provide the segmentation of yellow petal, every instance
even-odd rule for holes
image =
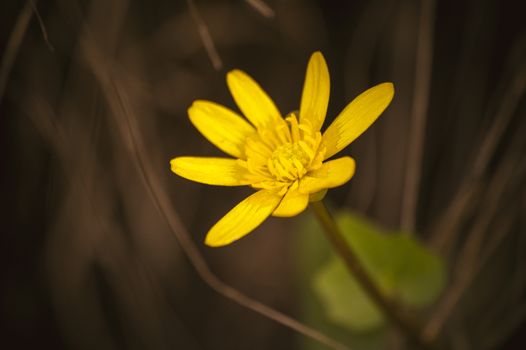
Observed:
[[[308,64],[301,102],[300,111],[300,123],[308,120],[315,131],[319,131],[325,119],[329,99],[330,89],[330,79],[328,69],[323,55],[319,52],[315,52],[311,57]]]
[[[244,145],[246,138],[256,131],[244,118],[227,108],[212,102],[206,101],[195,101],[188,110],[189,117],[192,123],[201,133],[206,138],[217,147],[228,154],[238,158],[244,159]]]
[[[280,202],[281,198],[275,191],[260,190],[248,197],[237,205],[213,226],[208,233],[205,240],[205,244],[209,246],[215,247],[227,245],[249,233],[262,223],[273,212]]]
[[[343,157],[337,159],[325,162],[320,168],[309,173],[300,180],[299,191],[303,193],[314,193],[329,188],[340,186],[349,181],[354,174],[355,170],[355,161],[349,157]]]
[[[394,88],[392,83],[382,83],[367,90],[354,99],[340,114],[323,134],[323,140],[327,148],[325,158],[326,159],[337,153],[348,145],[364,132],[379,116],[386,108],[392,100],[394,93]]]
[[[239,70],[232,70],[227,75],[227,83],[231,93],[237,105],[250,122],[258,128],[263,128],[276,120],[281,120],[281,114],[273,102],[260,86],[249,76],[245,73]]]
[[[282,217],[290,217],[295,216],[299,214],[304,211],[308,204],[309,200],[309,194],[300,193],[297,189],[295,190],[289,190],[284,197],[277,208],[272,214],[273,216]]]
[[[171,160],[171,170],[178,175],[187,179],[198,182],[211,185],[230,186],[248,185],[250,181],[246,179],[246,169],[240,165],[237,160],[224,158],[196,157],[179,157]]]

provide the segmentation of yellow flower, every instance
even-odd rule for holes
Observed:
[[[248,121],[230,109],[209,101],[195,101],[188,111],[191,122],[209,141],[226,153],[236,158],[180,157],[171,160],[171,170],[186,179],[210,185],[231,186],[249,185],[258,191],[238,204],[211,228],[206,236],[205,243],[210,246],[223,246],[241,238],[256,228],[269,216],[290,217],[301,213],[311,201],[322,199],[328,189],[342,185],[354,175],[355,161],[348,156],[326,161],[347,146],[368,128],[384,110],[393,98],[394,90],[392,83],[382,83],[364,92],[351,102],[322,134],[320,130],[325,119],[329,99],[330,81],[328,68],[321,52],[315,52],[311,57],[308,64],[299,112],[292,112],[284,118],[271,99],[255,81],[245,73],[239,70],[230,71],[227,75],[227,84],[237,105]]]

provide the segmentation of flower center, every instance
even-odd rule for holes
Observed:
[[[326,148],[321,145],[321,133],[313,129],[308,121],[298,123],[297,113],[290,113],[286,118],[267,128],[259,129],[256,135],[247,139],[245,148],[246,158],[241,164],[249,170],[252,186],[256,188],[286,188],[312,170],[321,167]]]
[[[306,173],[311,159],[305,150],[301,147],[299,143],[292,143],[288,142],[276,148],[268,160],[268,170],[274,177],[280,181],[293,181],[296,179],[300,178]]]

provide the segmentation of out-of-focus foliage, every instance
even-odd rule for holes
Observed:
[[[385,349],[391,340],[392,336],[381,315],[367,298],[350,275],[339,258],[335,256],[326,238],[314,216],[307,213],[301,217],[298,227],[297,243],[298,247],[297,264],[299,271],[300,303],[302,310],[302,319],[307,323],[343,341],[354,349],[367,350]],[[439,258],[427,251],[421,244],[410,237],[398,232],[389,232],[380,228],[366,219],[349,210],[338,212],[336,217],[348,240],[373,276],[385,291],[398,296],[406,305],[423,306],[434,300],[443,287],[445,280],[445,267]],[[324,349],[320,345],[310,340],[301,338],[301,349],[308,350]]]
[[[343,211],[336,218],[348,242],[354,250],[375,282],[385,294],[397,299],[406,306],[417,307],[426,306],[435,300],[444,286],[445,278],[445,272],[444,265],[440,258],[430,253],[418,242],[410,236],[399,232],[385,232],[366,219],[347,211]],[[323,304],[330,319],[352,330],[359,331],[364,331],[380,326],[384,320],[383,316],[376,306],[365,293],[354,277],[350,275],[342,260],[334,254],[329,260],[316,274],[313,281],[313,285],[318,296]],[[319,235],[323,235],[320,229]]]
[[[330,319],[325,307],[313,287],[313,279],[322,267],[333,259],[333,251],[313,214],[309,212],[301,215],[297,227],[297,253],[296,257],[299,274],[299,304],[301,308],[301,319],[306,323],[342,341],[353,349],[368,350],[377,350],[384,349],[388,334],[387,327],[382,326],[365,332],[349,332],[349,329]],[[299,337],[300,349],[305,350],[322,350],[324,347],[310,340]]]

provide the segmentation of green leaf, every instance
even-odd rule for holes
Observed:
[[[348,242],[375,283],[388,295],[396,299],[401,303],[414,308],[427,306],[437,299],[445,283],[445,267],[441,259],[430,252],[422,245],[410,236],[399,232],[386,232],[364,218],[349,212],[342,212],[337,216],[336,220]],[[313,283],[314,289],[325,309],[328,317],[334,322],[349,329],[356,331],[369,331],[382,325],[384,318],[382,314],[361,288],[357,281],[350,274],[339,257],[333,254],[314,276]],[[319,234],[323,234],[320,227]]]
[[[295,240],[293,253],[296,260],[295,271],[296,284],[298,292],[298,305],[300,309],[299,316],[303,322],[339,341],[353,349],[366,350],[382,350],[386,348],[386,342],[389,334],[385,327],[380,327],[371,332],[349,332],[349,329],[334,322],[328,317],[325,306],[321,303],[319,298],[312,287],[312,279],[316,272],[331,258],[333,253],[330,245],[320,228],[318,222],[312,213],[307,211],[299,216],[297,234],[293,236]],[[297,335],[298,348],[304,350],[327,350],[326,346],[301,335]]]
[[[321,269],[314,279],[314,288],[325,307],[328,318],[338,324],[356,331],[367,331],[381,325],[383,321],[383,317],[381,313],[371,301],[362,289],[353,278],[349,278],[349,274],[344,264],[339,259],[331,259],[331,261]]]

